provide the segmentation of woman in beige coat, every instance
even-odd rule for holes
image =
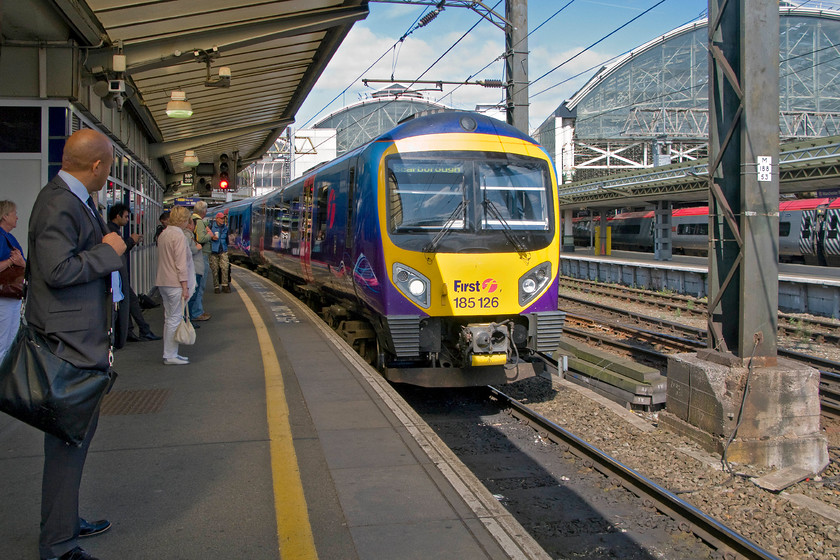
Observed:
[[[169,224],[158,237],[158,262],[156,282],[162,297],[164,309],[164,339],[163,362],[167,365],[183,365],[189,363],[189,359],[178,354],[179,345],[174,341],[174,334],[184,314],[184,307],[195,289],[195,274],[192,256],[184,231],[188,226],[190,212],[186,207],[176,206],[170,212]]]

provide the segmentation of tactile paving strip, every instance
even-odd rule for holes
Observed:
[[[100,415],[108,415],[150,414],[159,412],[169,395],[170,390],[162,389],[154,389],[150,390],[136,390],[112,391],[105,396],[101,408]]]

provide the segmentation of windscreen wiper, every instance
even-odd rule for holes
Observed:
[[[422,249],[424,253],[434,253],[437,249],[439,244],[442,240],[449,232],[454,224],[459,213],[465,210],[469,202],[468,200],[462,199],[461,201],[444,223],[441,229],[433,239],[426,245]]]
[[[484,198],[483,203],[486,213],[490,214],[493,219],[497,220],[501,223],[503,232],[506,238],[516,251],[521,254],[527,252],[527,248],[523,242],[515,234],[513,230],[495,206],[491,202]]]

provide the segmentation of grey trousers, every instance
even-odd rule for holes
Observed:
[[[82,474],[89,446],[97,427],[99,414],[98,410],[87,435],[81,446],[77,447],[49,434],[45,434],[41,513],[41,529],[39,543],[40,558],[51,558],[60,556],[76,547],[79,530],[79,491]]]

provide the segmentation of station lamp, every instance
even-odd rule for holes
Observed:
[[[184,156],[183,165],[186,167],[193,168],[199,166],[199,161],[194,150],[186,150]]]
[[[170,100],[167,104],[166,111],[167,116],[174,118],[187,118],[193,115],[193,111],[190,102],[187,100],[185,91],[172,91]]]

